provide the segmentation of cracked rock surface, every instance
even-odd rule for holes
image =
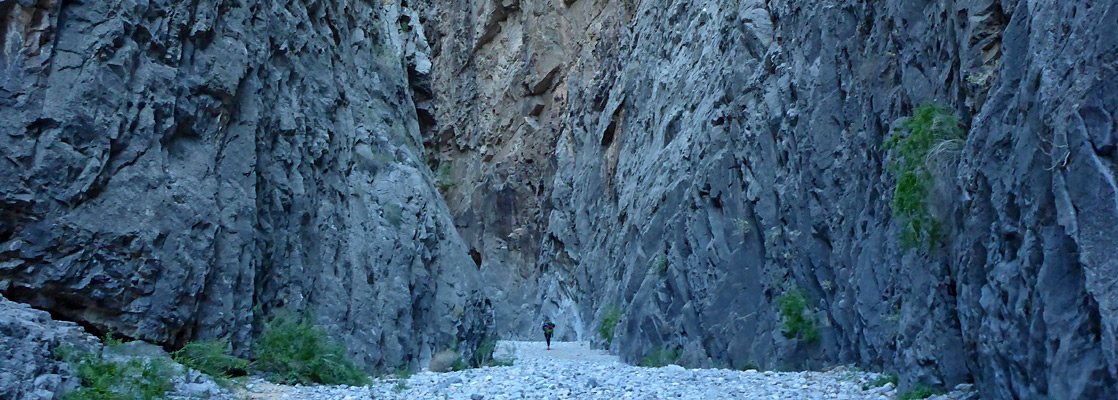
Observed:
[[[96,334],[108,331],[174,348],[190,340],[229,337],[237,353],[246,354],[254,328],[276,309],[309,310],[369,371],[416,364],[458,339],[467,351],[486,335],[491,316],[488,301],[480,292],[477,273],[424,164],[415,108],[400,59],[406,43],[397,30],[398,5],[359,1],[232,2],[219,0],[66,2],[56,0],[1,1],[0,70],[0,292],[11,299],[50,311],[56,318],[79,322]]]
[[[442,189],[483,274],[513,278],[492,279],[498,329],[507,336],[534,337],[544,316],[557,321],[557,336],[602,342],[597,329],[610,309],[623,310],[610,351],[633,363],[656,349],[679,348],[687,365],[760,365],[767,368],[817,368],[843,361],[899,373],[905,390],[919,383],[945,388],[969,381],[987,398],[1110,398],[1118,395],[1118,315],[1116,141],[1118,106],[1118,7],[1106,1],[953,0],[949,1],[532,1],[416,1],[430,49],[432,101],[423,131],[428,150],[453,173],[455,184]],[[968,138],[933,159],[929,211],[945,228],[943,244],[930,252],[902,251],[890,205],[895,181],[883,143],[919,103],[936,102],[960,117]],[[798,315],[818,328],[818,342],[791,333],[778,301],[789,292],[802,293],[806,306]],[[515,300],[536,296],[527,308]]]

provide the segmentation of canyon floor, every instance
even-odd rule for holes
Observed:
[[[824,372],[804,372],[740,371],[725,369],[687,369],[673,365],[651,368],[627,365],[603,351],[592,349],[584,342],[555,342],[549,351],[542,342],[501,341],[494,356],[499,360],[514,361],[511,366],[487,367],[447,373],[421,372],[406,378],[398,377],[378,379],[369,387],[325,386],[282,386],[256,381],[246,384],[240,395],[245,399],[292,400],[437,399],[462,400],[539,399],[873,399],[890,400],[898,397],[892,383],[881,387],[867,387],[881,375],[841,366]],[[962,385],[956,392],[930,397],[934,399],[975,399],[968,386]]]

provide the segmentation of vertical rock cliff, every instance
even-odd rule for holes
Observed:
[[[0,285],[3,296],[50,311],[54,318],[75,321],[98,333],[109,331],[173,347],[190,340],[229,336],[237,352],[247,351],[253,328],[277,309],[310,310],[368,369],[384,369],[422,360],[459,339],[468,349],[484,337],[492,318],[488,301],[479,291],[479,276],[425,167],[418,120],[402,56],[410,39],[399,34],[399,6],[390,2],[336,1],[255,2],[215,1],[118,1],[2,0],[0,4]]]
[[[1118,113],[1118,7],[1107,2],[986,0],[928,1],[608,1],[459,0],[411,2],[428,40],[422,52],[433,66],[412,71],[430,82],[416,91],[433,97],[420,106],[423,136],[435,167],[446,178],[441,189],[497,303],[496,324],[505,334],[530,336],[542,315],[559,319],[560,336],[593,338],[605,311],[616,306],[624,311],[611,349],[633,363],[656,348],[681,349],[686,364],[810,368],[849,362],[901,374],[904,387],[919,382],[943,387],[970,380],[989,398],[1108,398],[1116,396],[1118,314],[1115,263],[1118,191],[1115,181],[1115,117]],[[943,229],[939,247],[903,251],[891,205],[896,179],[884,141],[903,132],[902,121],[924,102],[936,102],[960,118],[967,140],[940,148],[928,161],[932,179],[926,202]],[[807,340],[790,329],[790,312],[819,329],[819,340]],[[781,302],[794,293],[807,307],[782,313]]]

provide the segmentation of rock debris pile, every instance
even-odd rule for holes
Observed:
[[[849,368],[838,368],[825,372],[804,372],[740,371],[725,369],[687,369],[673,365],[657,368],[649,368],[627,365],[601,351],[590,349],[586,343],[576,342],[556,343],[549,352],[540,342],[501,342],[496,353],[499,360],[515,352],[515,363],[508,367],[487,367],[447,373],[422,372],[407,378],[387,378],[378,380],[370,387],[316,386],[279,387],[259,382],[247,385],[249,399],[320,399],[325,400],[402,399],[496,400],[503,399],[838,399],[895,399],[898,393],[892,383],[879,387],[867,387],[879,374],[862,372]],[[977,399],[969,387],[962,385],[954,393],[930,397],[934,399]]]

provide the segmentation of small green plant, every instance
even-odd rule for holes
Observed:
[[[606,343],[607,349],[612,343],[612,342],[616,328],[622,315],[622,310],[615,306],[609,306],[603,313],[602,321],[598,331],[600,336]]]
[[[869,382],[863,386],[863,390],[867,390],[871,388],[881,387],[891,383],[896,386],[898,382],[898,377],[893,374],[883,374],[876,379]]]
[[[244,371],[248,365],[248,361],[231,355],[231,349],[227,338],[222,339],[196,342],[191,342],[172,354],[176,362],[217,378],[229,378],[231,372]]]
[[[409,378],[415,374],[408,367],[404,366],[400,366],[394,371],[393,376],[398,379],[401,379],[405,380]]]
[[[750,360],[740,367],[739,370],[744,371],[753,370],[760,371],[761,367],[755,362],[751,360]]]
[[[394,392],[399,393],[403,392],[409,389],[409,388],[406,382],[401,380],[397,382],[393,389]]]
[[[766,258],[770,258],[774,257],[774,253],[769,253],[769,248],[773,248],[775,252],[775,247],[779,238],[784,235],[784,229],[780,226],[775,226],[765,231],[764,237],[764,244],[766,247]]]
[[[307,384],[314,383],[359,386],[365,385],[369,380],[368,375],[359,368],[346,356],[347,350],[343,344],[330,338],[325,330],[312,324],[309,317],[287,312],[281,312],[265,324],[264,331],[254,346],[257,357],[254,368],[266,374],[266,378],[272,382],[288,384]]]
[[[81,352],[68,348],[56,348],[55,356],[71,365],[74,369],[81,383],[80,388],[63,396],[62,400],[150,400],[162,398],[165,393],[173,389],[173,385],[170,380],[175,372],[169,360],[155,358],[149,360],[137,358],[122,362],[116,362],[105,360],[98,354],[90,352]]]
[[[454,187],[456,183],[453,176],[453,171],[451,165],[448,163],[441,165],[438,169],[436,175],[437,176],[436,181],[440,188],[444,190]]]
[[[461,371],[465,370],[469,368],[469,366],[467,363],[460,359],[456,359],[452,362],[451,366],[451,370],[454,371]]]
[[[744,238],[744,236],[752,232],[752,225],[748,219],[742,218],[737,218],[733,220],[735,228],[733,233],[737,236]]]
[[[401,206],[393,203],[383,205],[383,216],[385,220],[395,227],[399,227],[401,224],[403,216],[403,211]]]
[[[896,184],[894,190],[894,196],[890,204],[893,214],[901,227],[900,241],[903,249],[924,248],[931,250],[939,243],[941,232],[941,225],[932,216],[928,208],[929,189],[934,178],[927,166],[929,154],[944,142],[961,140],[966,136],[959,126],[959,118],[944,108],[931,103],[924,103],[915,110],[913,116],[905,120],[901,124],[908,135],[903,135],[899,132],[888,138],[883,145],[890,151],[889,171],[896,175]]]
[[[906,392],[902,393],[897,396],[897,400],[910,400],[925,399],[931,396],[944,393],[943,392],[936,390],[921,383],[917,383],[913,388]]]
[[[666,349],[662,347],[657,347],[642,359],[638,365],[642,367],[648,367],[657,368],[677,363],[682,354],[682,350],[678,348],[674,348]]]
[[[660,274],[666,274],[668,267],[668,258],[666,254],[663,254],[657,257],[653,265],[655,270]]]
[[[479,367],[487,365],[493,361],[493,355],[496,349],[497,341],[493,338],[486,338],[479,343],[471,358],[469,365],[471,367]]]
[[[780,313],[784,320],[783,335],[789,339],[798,338],[806,343],[813,344],[817,343],[820,338],[819,330],[812,312],[808,307],[805,293],[801,289],[793,288],[777,299],[777,301]]]

